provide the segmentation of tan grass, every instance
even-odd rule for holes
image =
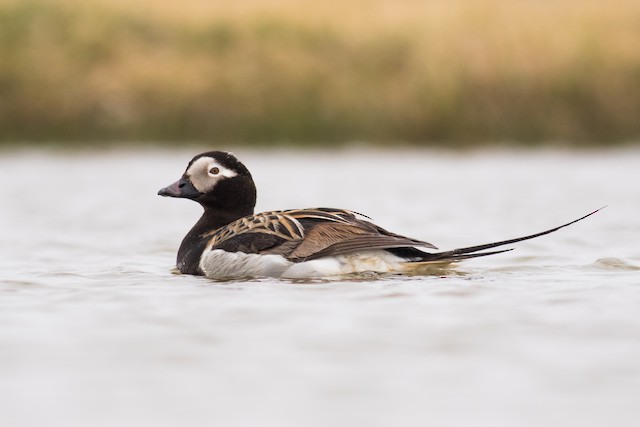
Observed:
[[[590,1],[483,0],[421,1],[352,0],[346,1],[184,0],[178,3],[149,0],[0,0],[0,139],[116,138],[335,141],[352,140],[467,143],[501,140],[532,141],[605,142],[631,140],[640,135],[640,2],[632,0]]]

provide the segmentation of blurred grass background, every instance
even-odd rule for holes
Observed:
[[[233,2],[218,0],[183,0],[176,2],[146,0],[0,0],[0,139],[3,143],[60,141],[104,143],[115,141],[217,141],[250,143],[337,144],[352,141],[460,146],[491,143],[531,144],[608,145],[635,142],[640,135],[640,1],[636,0],[524,0],[376,1],[245,0]]]

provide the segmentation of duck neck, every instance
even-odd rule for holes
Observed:
[[[253,214],[253,209],[244,212],[234,212],[224,211],[214,208],[205,208],[204,213],[187,235],[187,236],[200,237],[202,234],[211,232],[232,222],[242,217]]]
[[[235,212],[225,211],[214,208],[205,207],[205,211],[197,222],[187,234],[184,238],[178,251],[177,260],[177,267],[182,273],[191,274],[201,274],[199,270],[199,262],[200,256],[205,248],[208,239],[203,237],[204,234],[212,232],[242,217],[253,214],[253,208]]]

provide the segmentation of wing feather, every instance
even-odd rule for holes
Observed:
[[[297,262],[362,250],[377,249],[387,249],[418,246],[436,248],[429,243],[391,233],[368,221],[356,217],[357,213],[346,210],[322,208],[280,211],[269,211],[242,218],[223,227],[206,234],[205,237],[210,237],[207,248],[256,253],[276,253],[284,256],[292,261]]]
[[[418,242],[412,239],[395,236],[375,235],[362,235],[343,240],[337,241],[320,250],[313,253],[301,259],[295,259],[295,261],[307,261],[327,256],[331,256],[366,250],[385,249],[404,248],[408,247],[425,246]]]

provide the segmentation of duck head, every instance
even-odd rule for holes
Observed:
[[[211,209],[248,214],[252,214],[256,201],[256,189],[251,175],[247,168],[231,153],[219,151],[212,151],[197,155],[189,163],[184,173],[180,179],[172,184],[159,190],[158,195],[169,197],[191,199],[202,205],[206,210]]]

